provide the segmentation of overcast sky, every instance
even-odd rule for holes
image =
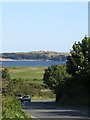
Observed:
[[[70,2],[64,3],[60,2],[62,3],[3,3],[2,6],[2,22],[3,33],[2,48],[1,52],[20,52],[39,51],[48,51],[65,52],[69,52],[74,42],[82,40],[84,36],[88,34],[88,3],[83,2],[71,3]]]

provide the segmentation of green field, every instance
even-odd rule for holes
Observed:
[[[43,77],[44,71],[46,67],[6,67],[9,69],[10,77],[13,78],[21,78],[27,80],[40,79],[44,78]]]

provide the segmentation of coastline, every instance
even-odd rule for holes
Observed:
[[[21,60],[9,59],[0,58],[0,62],[5,61],[53,61],[51,60],[46,60],[34,59],[33,60],[29,59],[21,59]]]
[[[27,60],[25,59],[21,60],[17,60],[7,59],[0,59],[1,60],[0,63],[1,65],[6,66],[50,66],[54,64],[64,64],[67,62],[63,61],[59,61],[45,60],[40,60],[34,59],[36,60],[29,60],[31,59]]]

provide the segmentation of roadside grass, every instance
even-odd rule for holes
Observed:
[[[21,108],[21,106],[18,100],[11,96],[3,96],[2,99],[2,112],[3,120],[6,118],[12,119],[13,118],[17,118],[15,119],[22,118],[32,118],[26,114]]]

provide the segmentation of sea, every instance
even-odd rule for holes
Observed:
[[[63,61],[22,61],[18,60],[20,61],[17,60],[15,61],[0,61],[0,66],[4,67],[13,66],[49,66],[57,64],[61,65],[59,64],[65,64],[67,62]]]

